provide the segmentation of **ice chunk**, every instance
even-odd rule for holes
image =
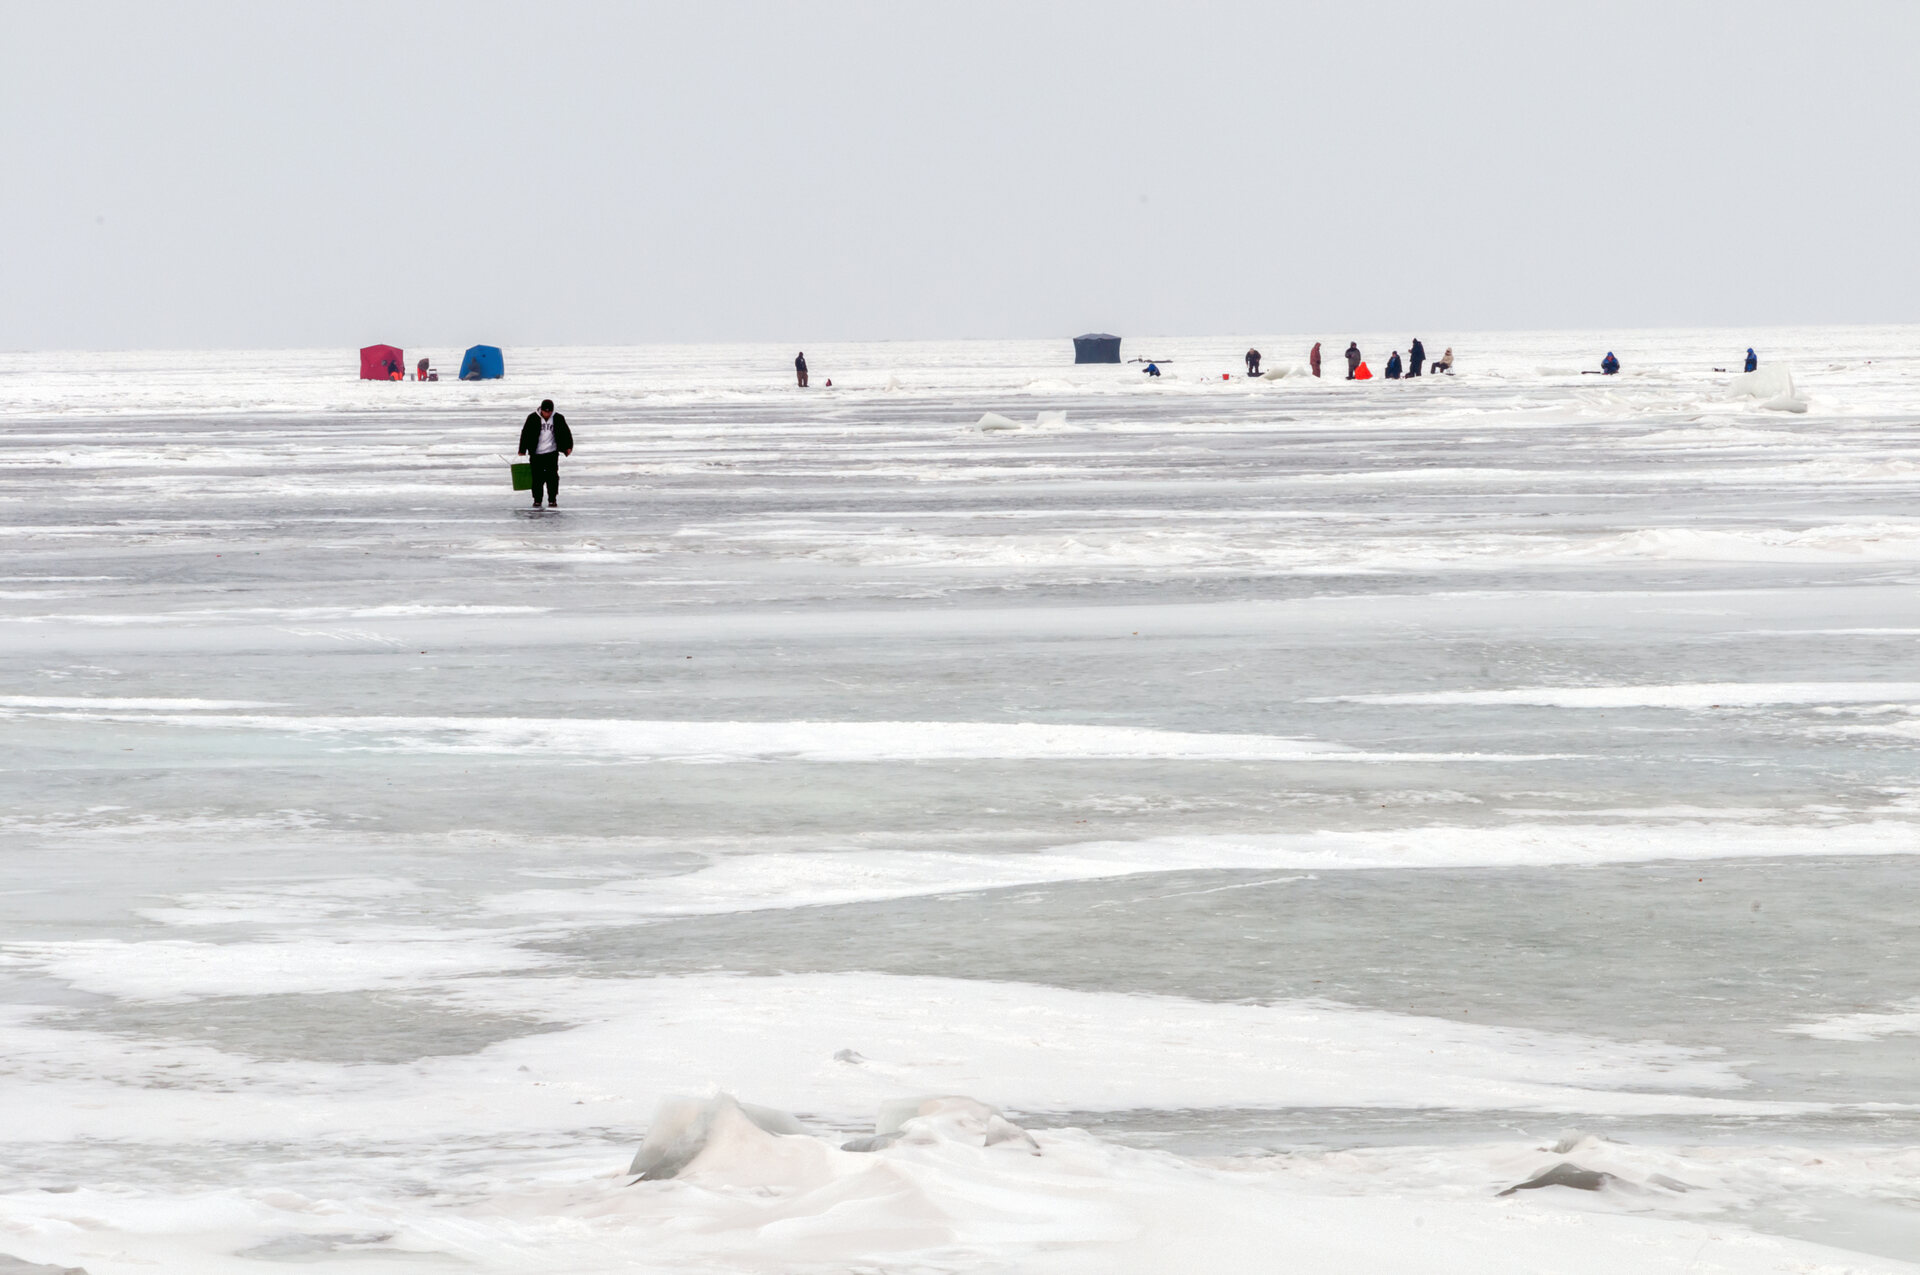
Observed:
[[[1619,1181],[1614,1174],[1587,1169],[1571,1162],[1563,1161],[1527,1180],[1513,1185],[1498,1193],[1501,1196],[1510,1196],[1519,1191],[1558,1186],[1587,1191],[1597,1191],[1608,1185]]]
[[[1805,413],[1808,409],[1807,400],[1798,393],[1790,370],[1785,364],[1773,364],[1737,375],[1731,384],[1731,396],[1761,399],[1762,409]]]
[[[1310,377],[1310,368],[1297,363],[1273,367],[1261,374],[1261,379],[1276,380],[1297,377]]]
[[[1038,1144],[1027,1131],[1007,1119],[996,1107],[965,1096],[936,1096],[891,1101],[882,1105],[877,1115],[874,1142],[901,1140],[923,1143],[948,1141],[987,1147],[1011,1142],[1039,1154]]]
[[[676,1177],[705,1156],[711,1147],[724,1142],[737,1154],[741,1143],[752,1141],[745,1130],[757,1130],[764,1137],[805,1134],[805,1129],[791,1114],[740,1102],[727,1093],[705,1098],[671,1097],[663,1100],[628,1171],[647,1181]]]
[[[1051,411],[1041,411],[1036,414],[1035,425],[1040,428],[1059,428],[1065,426],[1067,415],[1065,411],[1053,410]]]
[[[977,428],[983,432],[989,432],[1019,430],[1021,426],[1015,421],[999,413],[987,412],[980,417]]]

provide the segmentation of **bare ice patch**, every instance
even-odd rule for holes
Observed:
[[[1834,682],[1830,683],[1709,683],[1576,687],[1548,687],[1369,694],[1324,697],[1317,701],[1406,706],[1422,705],[1521,706],[1594,709],[1635,708],[1698,708],[1910,702],[1920,701],[1920,682]]]

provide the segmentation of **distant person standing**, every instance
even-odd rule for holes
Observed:
[[[1311,349],[1309,359],[1312,377],[1318,378],[1321,376],[1321,342],[1316,342]]]
[[[1356,342],[1351,342],[1345,354],[1348,367],[1347,379],[1355,379],[1356,372],[1362,361],[1362,354]]]
[[[1748,347],[1746,354],[1744,369],[1745,372],[1754,372],[1757,368],[1757,358],[1753,347]]]
[[[1392,353],[1384,371],[1385,379],[1401,379],[1403,366],[1400,352],[1396,350]]]
[[[1249,348],[1245,356],[1248,377],[1260,376],[1261,353],[1256,349]]]
[[[1412,377],[1418,377],[1422,375],[1422,369],[1426,359],[1425,351],[1422,343],[1419,338],[1414,338],[1409,349],[1407,376]]]
[[[573,439],[565,417],[555,412],[551,399],[541,402],[538,410],[527,417],[520,436],[518,454],[529,455],[532,481],[532,504],[535,509],[542,507],[543,487],[548,507],[557,508],[558,462],[560,454],[570,455],[573,445]]]
[[[808,370],[804,352],[800,352],[795,359],[795,364],[798,386],[802,388],[808,387]]]

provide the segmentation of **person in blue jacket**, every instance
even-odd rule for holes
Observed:
[[[1757,358],[1753,347],[1747,348],[1744,370],[1746,372],[1754,372],[1757,368]]]
[[[1603,374],[1612,375],[1619,371],[1620,365],[1619,361],[1613,352],[1609,351],[1602,361],[1601,366]]]
[[[1400,352],[1396,350],[1391,355],[1385,368],[1384,375],[1386,379],[1401,379],[1403,366]]]
[[[1151,377],[1158,377],[1162,375],[1160,371],[1155,363],[1149,362],[1143,370],[1144,374]]]

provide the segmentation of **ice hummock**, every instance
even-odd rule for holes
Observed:
[[[1776,363],[1762,366],[1751,372],[1744,372],[1735,376],[1730,388],[1730,396],[1752,398],[1761,400],[1760,406],[1766,409],[1805,414],[1809,406],[1807,400],[1798,393],[1790,368],[1785,365]]]

